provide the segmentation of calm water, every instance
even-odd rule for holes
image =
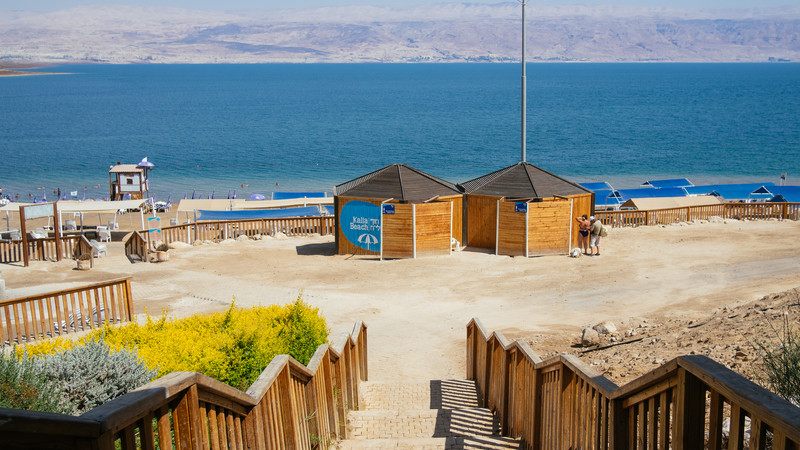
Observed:
[[[337,65],[89,65],[48,68],[68,75],[0,78],[0,154],[0,185],[6,193],[20,193],[20,200],[54,190],[87,192],[87,197],[107,196],[108,166],[116,162],[135,163],[146,156],[156,165],[151,177],[151,190],[160,198],[212,194],[223,197],[236,189],[238,197],[277,190],[330,190],[335,185],[392,163],[401,162],[454,182],[462,182],[520,161],[519,102],[520,66],[512,64],[371,65],[345,64]],[[785,171],[794,185],[800,177],[800,64],[540,64],[528,66],[528,162],[575,181],[608,180],[620,187],[632,187],[648,179],[685,176],[696,182],[774,181]]]

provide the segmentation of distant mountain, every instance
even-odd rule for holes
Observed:
[[[368,62],[415,62],[518,61],[520,57],[520,5],[516,2],[492,4],[449,3],[402,8],[351,6],[305,9],[242,11],[209,11],[157,7],[87,6],[46,13],[0,10],[0,61],[142,63]],[[800,7],[710,10],[597,6],[540,6],[527,5],[527,57],[529,61],[637,62],[642,61],[686,62],[729,62],[800,61]]]

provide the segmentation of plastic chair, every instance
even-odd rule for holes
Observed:
[[[33,239],[44,239],[48,238],[48,235],[43,228],[37,228],[29,233]]]
[[[111,240],[111,233],[109,229],[107,227],[103,226],[98,226],[97,228],[97,232],[98,238],[100,242],[110,242]]]
[[[102,244],[93,239],[89,241],[90,245],[92,248],[93,256],[96,257],[100,257],[101,254],[107,256],[107,248],[105,244]]]
[[[77,230],[77,225],[75,221],[73,220],[68,219],[66,220],[65,221],[65,230],[69,231],[73,231]]]

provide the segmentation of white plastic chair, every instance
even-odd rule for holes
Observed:
[[[46,239],[48,236],[47,232],[42,228],[36,228],[36,229],[30,232],[32,238],[35,239]]]
[[[103,226],[98,226],[97,229],[98,238],[100,242],[110,242],[111,240],[111,233],[109,229],[107,227]]]
[[[68,220],[65,220],[65,230],[70,231],[78,230],[77,229],[77,225],[75,221],[70,219],[66,219]]]
[[[105,244],[102,244],[93,239],[89,241],[92,248],[94,258],[95,257],[100,257],[101,254],[107,256],[107,248]]]

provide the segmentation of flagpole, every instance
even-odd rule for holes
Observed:
[[[526,68],[525,45],[525,12],[526,0],[519,0],[522,6],[522,55],[521,60],[522,64],[521,87],[521,162],[526,162],[526,80]]]

